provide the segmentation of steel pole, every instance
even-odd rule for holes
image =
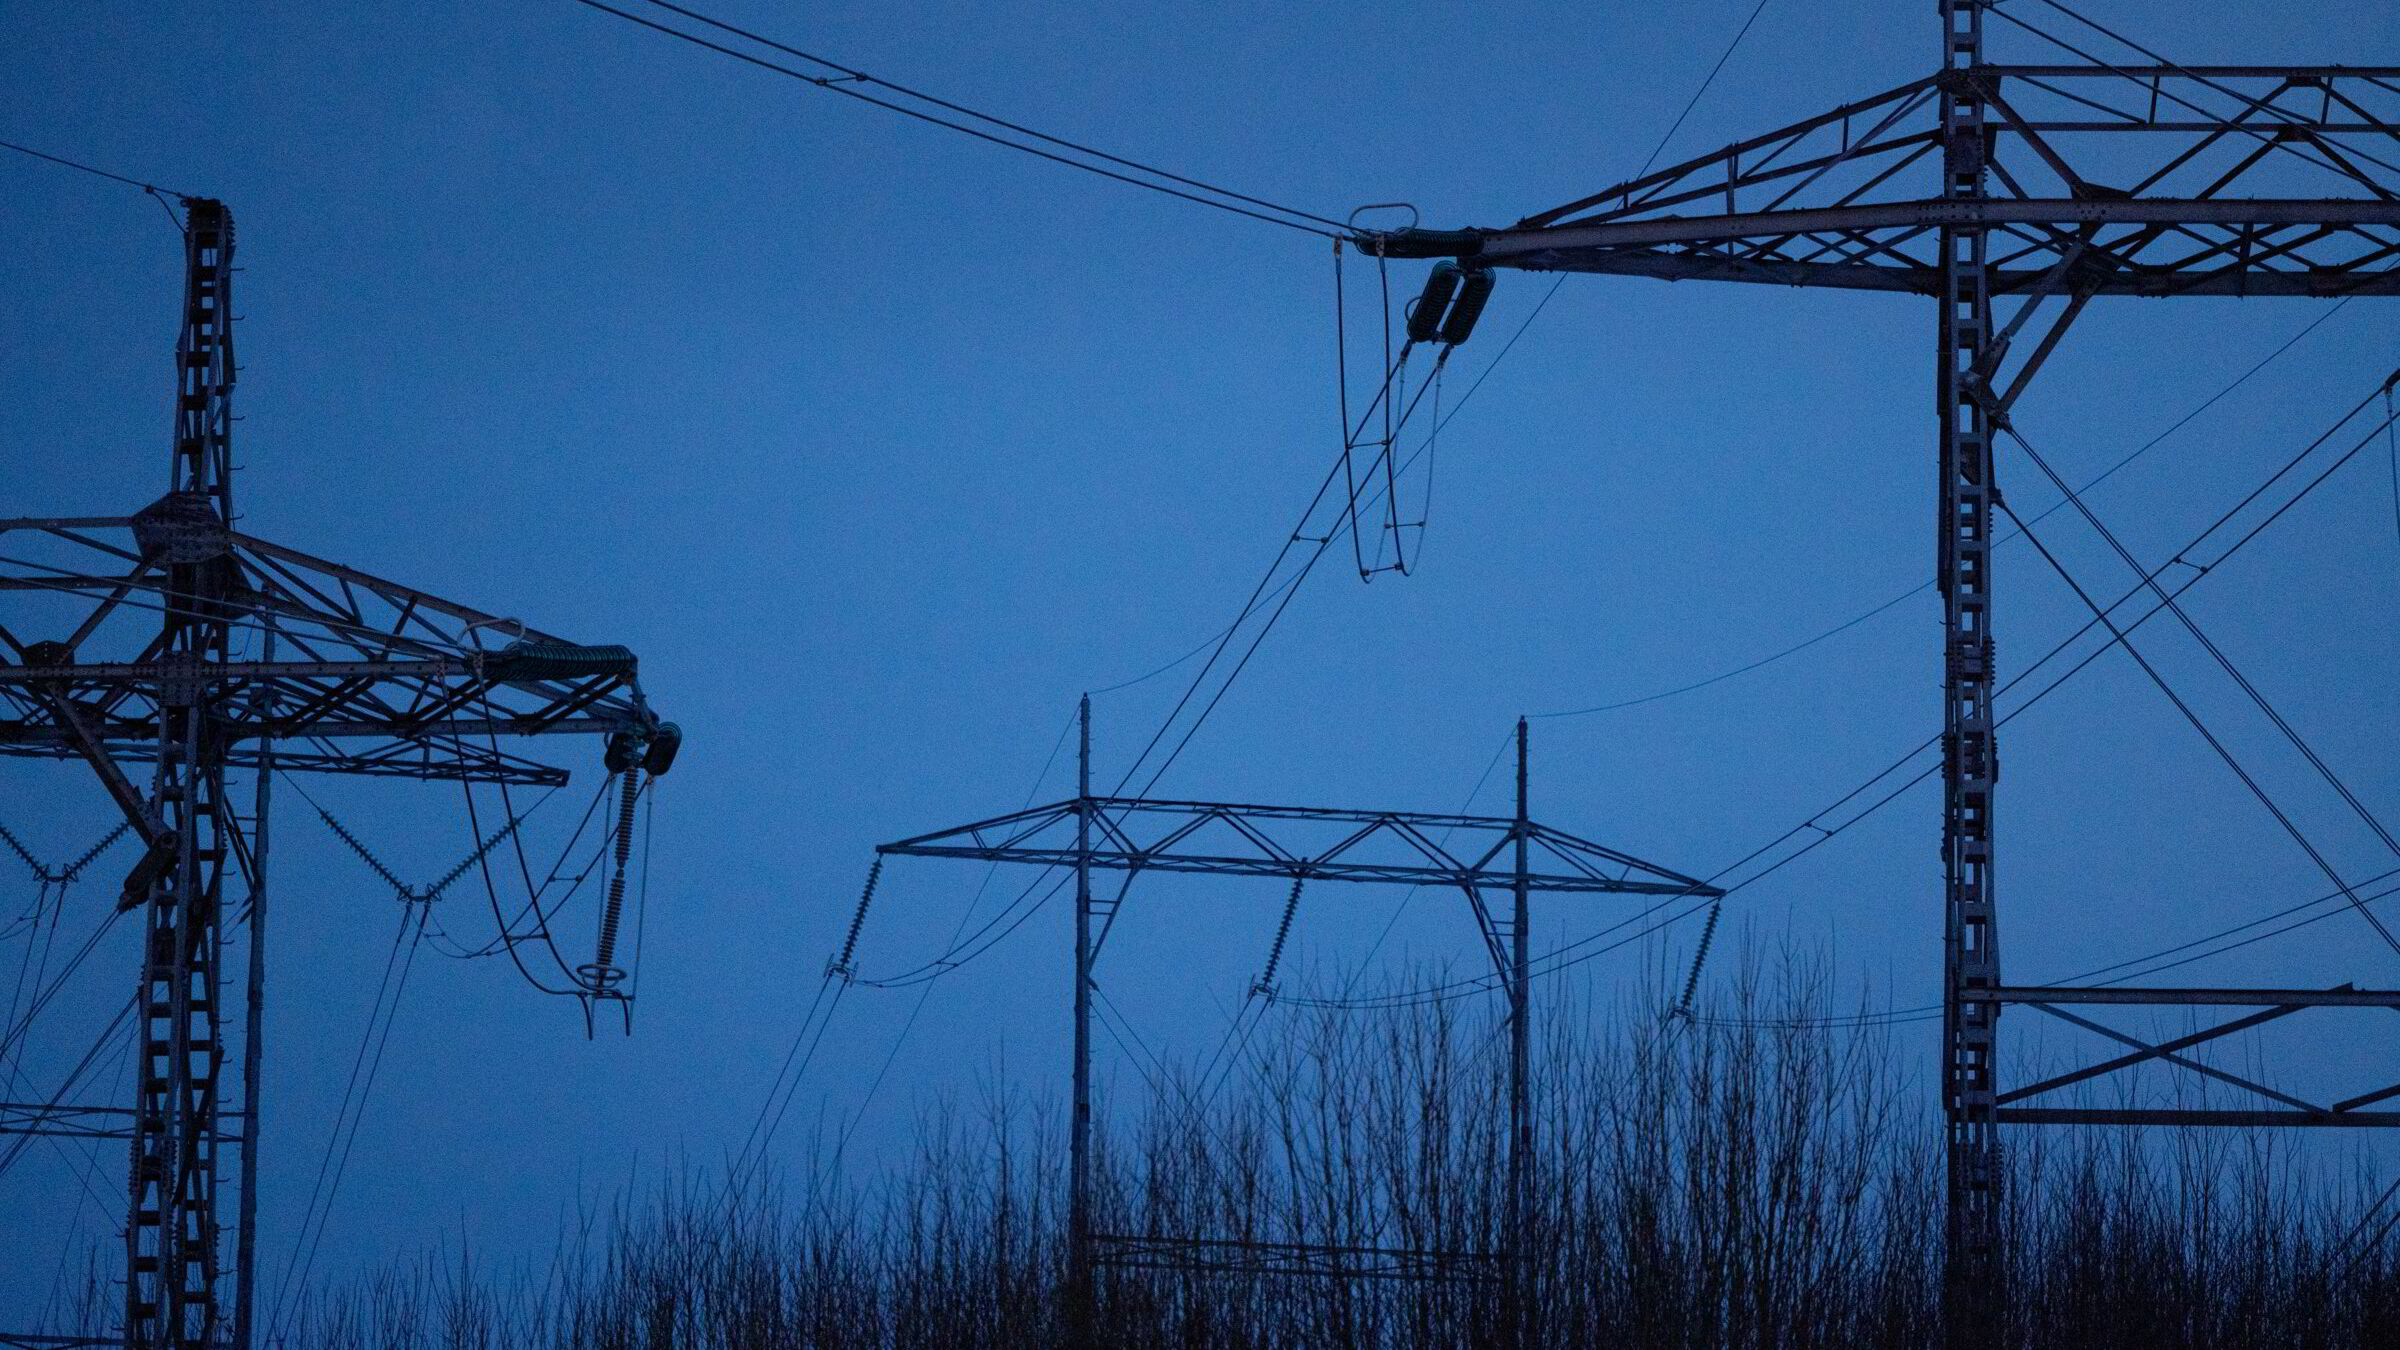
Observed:
[[[1079,1347],[1096,1346],[1096,1286],[1092,1256],[1090,1173],[1092,1118],[1090,1071],[1091,1055],[1092,930],[1091,923],[1091,705],[1087,694],[1079,701],[1078,722],[1079,731],[1073,1018],[1073,1049],[1069,1220],[1069,1312],[1071,1337]]]
[[[1513,1334],[1519,1350],[1536,1344],[1533,1274],[1534,1245],[1532,1240],[1534,1132],[1529,1090],[1530,1061],[1529,882],[1529,746],[1527,721],[1520,717],[1516,729],[1516,795],[1510,963],[1511,1036],[1510,1041],[1510,1139],[1509,1152],[1511,1285]]]

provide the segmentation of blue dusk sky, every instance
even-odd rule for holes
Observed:
[[[580,640],[633,645],[650,698],[689,738],[656,798],[635,1033],[587,1036],[575,1003],[529,990],[505,961],[417,958],[315,1269],[320,1277],[462,1242],[510,1259],[544,1252],[564,1212],[739,1147],[845,929],[875,844],[1071,794],[1074,701],[1170,663],[1227,626],[1341,449],[1329,242],[1044,163],[734,63],[572,3],[1,4],[0,137],[227,202],[237,218],[243,529]],[[1403,487],[1431,510],[1414,574],[1359,581],[1344,552],[1318,569],[1155,793],[1188,798],[1449,811],[1468,803],[1517,716],[1628,701],[1743,666],[1921,586],[1934,562],[1934,307],[1922,297],[1570,276]],[[713,4],[724,18],[1011,119],[1339,219],[1363,203],[1412,202],[1427,225],[1504,224],[1638,170],[1752,8],[1749,0],[1662,4]],[[2005,970],[2032,983],[2154,950],[2324,894],[2326,881],[2124,655],[2108,655],[2006,731],[2000,825]],[[1538,818],[1686,873],[1710,875],[1807,819],[1939,726],[1939,608],[1924,592],[1787,660],[1668,699],[1532,724]],[[2380,383],[2400,358],[2394,301],[2098,301],[2017,410],[2029,439],[2078,482],[2151,439],[2320,318],[2322,325],[2090,497],[2138,557],[2161,559]],[[167,214],[137,190],[0,154],[0,515],[127,514],[163,490],[181,257]],[[2191,613],[2371,808],[2396,806],[2400,575],[2391,472],[2377,446],[2190,595]],[[946,1096],[1064,1086],[1070,914],[1053,903],[930,993],[852,990],[800,1088],[774,1155],[859,1115],[865,1157],[905,1161],[913,1119]],[[395,899],[292,793],[277,815],[262,1236],[270,1289],[289,1254],[401,916]],[[1729,903],[1719,952],[1794,950],[1827,969],[1838,1004],[1917,1006],[1939,996],[1938,792],[1926,783]],[[1918,77],[1940,60],[1932,0],[1775,0],[1666,149],[1669,162]],[[1152,1050],[1205,1055],[1264,957],[1283,889],[1271,880],[1137,883],[1099,979]],[[2400,63],[2388,6],[2091,0],[2092,14],[2190,63]],[[122,1149],[42,1145],[0,1183],[0,1320],[30,1318],[121,1222]],[[1323,886],[1303,903],[1286,990],[1363,986],[1480,968],[1460,901]],[[2159,623],[2141,645],[2347,878],[2400,866],[2197,649]],[[970,904],[988,918],[1028,879],[951,861],[892,864],[858,953],[870,976],[936,956]],[[471,846],[454,787],[318,780],[306,786],[410,879],[440,875]],[[2350,915],[2161,978],[2206,983],[2389,985],[2400,959]],[[2224,1055],[2326,1099],[2400,1080],[2381,1021],[2325,1012],[2310,1031]],[[112,822],[81,766],[8,762],[0,820],[48,858],[72,856]],[[47,1091],[124,998],[136,964],[132,928],[111,932],[25,1048],[25,1083]],[[2080,625],[2078,602],[2021,544],[2001,554],[1997,637],[2004,674]],[[1670,926],[1550,982],[1601,1007],[1682,975],[1699,923]],[[1117,782],[1198,664],[1095,698],[1095,778]],[[1551,289],[1551,277],[1509,272],[1443,388],[1450,408]],[[534,746],[577,776],[528,834],[554,852],[601,773],[596,744]],[[2129,574],[2069,511],[2042,527],[2069,568],[2113,595]],[[1626,919],[1624,899],[1565,896],[1540,910],[1544,947]],[[468,945],[492,936],[476,886],[440,902],[435,922]],[[72,894],[64,934],[98,923],[126,852]],[[1371,341],[1375,267],[1349,260],[1354,353]],[[2012,449],[2001,471],[2026,512],[2058,497]],[[29,874],[0,857],[1,919],[32,902]],[[1937,1023],[1895,1029],[1905,1062],[1930,1069]],[[559,917],[562,945],[589,947],[589,900]],[[2002,58],[2050,56],[2001,28]],[[1103,1079],[1137,1081],[1104,1037]],[[2097,1048],[2043,1033],[2031,1056]],[[1508,810],[1501,770],[1472,805]]]

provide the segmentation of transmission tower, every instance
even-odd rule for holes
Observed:
[[[2018,1103],[2135,1064],[2168,1063],[2214,1075],[2176,1052],[2312,1005],[2400,1006],[2400,994],[2359,991],[2015,988],[2002,982],[1994,870],[1996,778],[1993,615],[1994,438],[2009,431],[2011,410],[2086,305],[2096,297],[2279,296],[2326,298],[2400,293],[2400,68],[2175,65],[2151,54],[2142,65],[2110,64],[1988,0],[1939,0],[1943,58],[1936,74],[1494,229],[1401,231],[1357,240],[1387,257],[1451,258],[1468,271],[1505,268],[1910,293],[1934,298],[1939,474],[1938,582],[1943,602],[1943,861],[1944,1041],[1940,1092],[1947,1122],[1948,1318],[1956,1342],[1986,1345],[2000,1334],[2001,1126],[2012,1124],[2394,1126],[2400,1114],[2358,1109],[2400,1095],[2398,1086],[2322,1104],[2240,1079],[2262,1110],[2092,1110]],[[1995,1067],[2001,1009],[2026,1004],[2131,1046],[2132,1053],[2031,1084],[2002,1085]],[[2205,1008],[2254,1003],[2265,1010],[2159,1044],[2059,1011],[2077,1003]],[[2024,28],[2079,59],[2054,66],[1987,62],[1988,22]],[[2049,4],[2109,40],[2131,42]]]
[[[249,1350],[253,1343],[270,786],[278,771],[508,784],[561,785],[568,772],[500,748],[500,736],[605,735],[628,813],[642,773],[664,771],[680,735],[647,707],[628,648],[580,645],[236,530],[232,458],[234,223],[221,201],[184,197],[185,280],[170,491],[132,516],[0,519],[12,555],[0,587],[13,605],[0,625],[0,754],[85,761],[143,849],[117,901],[144,924],[136,1005],[137,1071],[131,1106],[63,1101],[0,1103],[0,1132],[123,1139],[130,1147],[123,1326],[118,1336],[0,1336],[0,1346],[122,1346],[134,1350]],[[602,950],[581,975],[586,1000],[625,998],[611,947],[620,887],[602,924]],[[230,940],[245,956],[244,1017],[226,1016],[224,965]],[[222,1179],[230,1161],[238,1178],[232,1263],[225,1262]],[[247,810],[228,785],[228,770],[248,770],[253,784]]]
[[[1181,801],[1094,795],[1091,786],[1090,702],[1080,703],[1078,791],[1074,798],[879,846],[877,853],[1031,864],[1072,873],[1075,894],[1069,1192],[1069,1317],[1077,1344],[1095,1345],[1096,1272],[1100,1267],[1157,1268],[1223,1273],[1499,1283],[1505,1286],[1511,1341],[1531,1345],[1531,1229],[1537,1168],[1530,1097],[1530,902],[1534,893],[1714,898],[1723,893],[1709,885],[1537,822],[1529,815],[1529,755],[1525,723],[1517,724],[1516,810],[1507,817]],[[1462,891],[1505,996],[1509,1031],[1506,1250],[1478,1252],[1243,1240],[1199,1234],[1114,1234],[1098,1229],[1092,1194],[1092,1023],[1097,961],[1133,879],[1144,871],[1285,879],[1293,885],[1267,981],[1303,886],[1313,882],[1437,887]],[[1113,896],[1093,889],[1095,870],[1125,875]]]

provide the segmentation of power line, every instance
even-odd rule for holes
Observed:
[[[1574,717],[1616,711],[1694,692],[1782,661],[1879,616],[1934,587],[1930,579],[1844,621],[1775,652],[1697,680],[1636,697],[1583,708],[1527,714],[1537,719]],[[2090,492],[2159,445],[2233,393],[2350,304],[2355,297],[2345,297],[2322,312],[2269,353],[2155,435],[2081,486],[2080,492]],[[2395,505],[2395,531],[2400,534],[2400,450],[2396,450],[2394,463]],[[2036,524],[2070,504],[2062,498],[2031,518]],[[2018,537],[2013,533],[1999,541],[2004,545]]]
[[[814,75],[656,21],[597,0],[576,2],[654,31],[810,85],[994,144],[1124,183],[1252,219],[1333,239],[1347,238],[1350,232],[1341,222],[1115,156],[877,78],[661,0],[648,0],[660,7],[768,47],[844,73],[838,77]],[[868,83],[1085,155],[1217,194],[1212,197],[1138,177],[1027,144],[864,92],[855,86]],[[1238,201],[1256,204],[1280,215],[1233,204]]]
[[[1236,623],[1213,634],[1183,654],[1139,676],[1093,689],[1088,692],[1095,697],[1135,687],[1181,666],[1231,635],[1238,627],[1241,620],[1237,619]],[[1296,585],[1302,577],[1296,574],[1280,584],[1268,594],[1270,598]],[[1246,619],[1249,613],[1245,612],[1240,618]]]
[[[0,1030],[0,1056],[8,1056],[30,1031],[36,1018],[40,1016],[119,918],[128,911],[112,905],[92,933],[68,959],[46,988],[39,988],[16,1021],[8,1027]]]
[[[1643,164],[1633,177],[1637,179],[1647,173],[1675,134],[1683,125],[1747,35],[1771,0],[1759,0],[1748,17]]]
[[[2212,523],[2166,563],[2148,573],[2131,589],[2057,645],[2019,675],[2004,684],[1999,692],[2004,694],[2037,671],[2070,645],[2106,620],[2106,615],[2141,593],[2155,577],[2170,567],[2180,564],[2191,569],[2191,575],[2175,588],[2170,598],[2178,598],[2206,576],[2249,544],[2360,452],[2379,433],[2391,426],[2393,420],[2388,416],[2383,424],[2370,428],[2363,437],[2265,518],[2237,539],[2214,559],[2206,564],[2191,563],[2185,556],[2251,505],[2269,488],[2313,454],[2342,426],[2348,424],[2371,400],[2363,400],[2343,415],[2333,426],[2316,438],[2297,455],[2290,459],[2265,481]],[[1806,827],[1820,830],[1819,836],[1801,849],[1775,863],[1768,868],[1727,888],[1727,894],[1752,884],[1809,852],[1892,801],[1901,793],[1930,777],[1938,765],[1922,771],[1899,789],[1851,819],[1829,831],[1814,824],[1815,817],[1737,863],[1733,867],[1738,867]],[[2104,643],[2082,658],[2076,665],[1999,719],[1998,725],[2005,725],[2045,698],[2122,641],[2122,636]],[[1842,799],[1846,801],[1899,767],[1938,741],[1937,736],[1922,743],[1899,761]],[[2140,615],[2122,631],[2128,635],[2166,607],[2163,602]],[[2333,876],[2338,895],[2350,895],[2352,890],[2337,876]],[[2171,954],[2184,948],[2176,947],[2154,955]],[[2139,973],[2148,974],[2172,966],[2161,966]],[[2382,925],[2370,915],[2368,919],[2380,929]],[[1726,868],[1717,875],[1722,875],[1734,869]],[[2187,962],[2171,963],[2175,965],[2188,964]],[[2101,967],[2103,971],[2116,967]],[[2118,965],[2131,964],[2121,961]]]
[[[841,72],[850,81],[874,84],[915,99],[1073,151],[1250,204],[1347,231],[1348,224],[1229,189],[1056,136],[870,74],[812,54],[664,0],[646,0],[651,4],[785,53]]]
[[[1397,472],[1404,473],[1429,451],[1442,431],[1461,412],[1510,353],[1559,292],[1569,274],[1561,273],[1449,410],[1436,416],[1424,442],[1399,467]],[[1761,0],[1726,48],[1679,115],[1654,148],[1644,166],[1645,172],[1649,162],[1653,162],[1711,85],[1716,76],[1735,52],[1769,0]],[[1108,693],[1140,684],[1188,661],[1210,646],[1227,641],[1252,610],[1247,605],[1242,616],[1227,630],[1172,661],[1140,677],[1092,691],[1096,693]],[[1347,386],[1345,378],[1341,386],[1344,403],[1345,438],[1349,440],[1347,406]],[[1296,586],[1301,578],[1296,576],[1277,590]],[[1337,353],[1346,360],[1346,344],[1337,346]],[[1387,371],[1386,386],[1387,391],[1391,377]],[[1341,314],[1337,301],[1337,321]],[[1351,509],[1357,508],[1354,496]],[[1339,274],[1337,253],[1337,282]]]
[[[2386,944],[2400,956],[2400,939],[2358,899],[2357,895],[2324,855],[2182,696],[2167,681],[2056,556],[2002,500],[1998,503],[2055,573],[2110,632],[2114,645],[2122,648],[2276,822],[2336,887],[2341,889]],[[2163,594],[2159,608],[2176,612],[2173,601]],[[2155,580],[2145,574],[2144,584],[2155,590]]]
[[[109,1047],[116,1034],[125,1028],[135,1008],[135,1000],[129,998],[95,1040],[92,1046],[62,1081],[59,1087],[40,1108],[40,1114],[45,1115],[57,1109]],[[31,1147],[34,1141],[46,1136],[39,1130],[26,1130],[0,1154],[0,1176],[4,1176]]]
[[[2172,600],[2152,579],[2146,585],[2176,619],[2335,792],[2391,851],[2400,856],[2400,841],[2359,798],[2184,608]],[[2017,429],[2004,427],[2005,434],[2014,441],[2119,557],[2137,575],[2143,575],[2141,567],[2116,536]]]
[[[2039,982],[2034,988],[2088,985],[2112,986],[2236,951],[2335,916],[2342,911],[2335,909],[2174,961],[2149,964],[2327,903],[2346,899],[2345,892],[2335,891],[2197,938],[2061,978]],[[1928,1015],[1939,1015],[1939,1003],[1877,1010],[1820,1018],[1697,1018],[1702,1024],[1728,1026],[1826,1027],[1866,1026],[1928,1020]],[[2373,886],[2400,876],[2400,867],[2360,880],[2359,886]],[[2369,904],[2400,893],[2400,886],[2391,886],[2360,897]],[[2144,967],[2122,974],[2111,974],[2130,966]]]
[[[2191,573],[2170,592],[2178,598],[2254,541],[2393,425],[2390,417],[2370,427],[2358,440],[2208,562],[2191,562],[2189,556],[2320,450],[2377,398],[2372,393],[2344,412],[2337,420],[2197,534],[2151,575],[2182,565]],[[1806,844],[1758,871],[1724,887],[1727,896],[1753,885],[1858,824],[1937,772],[1940,764],[1930,766],[1845,821],[1829,827],[1818,822],[1907,765],[1939,742],[1938,734],[1923,741],[1827,807],[1704,879],[1712,885],[1806,831],[1816,833]],[[1479,995],[1495,987],[1490,977],[1474,977],[1366,999],[1294,999],[1307,1007],[1404,1007]],[[1549,976],[1623,945],[1619,944],[1574,956],[1567,955],[1659,910],[1679,897],[1669,896],[1626,921],[1543,953],[1535,963],[1548,963],[1535,974]],[[2003,726],[2033,708],[2118,644],[2112,638],[1998,719]],[[2103,622],[2096,617],[2079,627],[1996,691],[2003,696],[2031,677]],[[1699,912],[1712,902],[1702,901],[1626,941],[1628,942]],[[2146,584],[2138,583],[2106,608],[2112,612],[2145,591]],[[2150,608],[2121,630],[2128,635],[2162,610],[2164,605]]]
[[[1425,439],[1407,459],[1399,465],[1397,472],[1403,473],[1430,450],[1443,429],[1461,412],[1497,368],[1508,356],[1556,295],[1566,280],[1566,274],[1562,274],[1543,295],[1455,403],[1446,413],[1438,413]],[[1233,624],[1216,636],[1174,660],[1139,677],[1093,691],[1097,693],[1113,692],[1140,684],[1187,662],[1212,645],[1217,647],[1220,654],[1241,626],[1260,605],[1286,591],[1295,590],[1314,564],[1317,555],[1312,554],[1300,572],[1271,591],[1264,590],[1295,540],[1287,540],[1286,553],[1280,553],[1261,582],[1259,591],[1255,591]],[[1759,4],[1753,9],[1748,19],[1737,32],[1678,116],[1651,152],[1649,159],[1653,162],[1711,86],[1716,76],[1739,47],[1769,0],[1759,0]],[[1349,426],[1346,378],[1341,386],[1344,403],[1345,444],[1344,465],[1348,462],[1347,458],[1356,434]],[[1384,384],[1377,396],[1377,402],[1387,405],[1395,370],[1388,362]],[[1126,775],[1126,781],[1130,781],[1132,774],[1155,746],[1158,737],[1154,735],[1151,747],[1146,748]],[[833,63],[795,52],[795,54],[850,74],[857,74]],[[1196,722],[1178,746],[1174,754],[1179,755],[1183,746],[1199,728]],[[1200,680],[1205,678],[1207,670],[1205,666],[1192,688],[1186,691],[1183,701],[1188,701]],[[1354,487],[1348,509],[1354,513],[1358,508],[1358,490]],[[1399,427],[1393,428],[1387,435],[1387,440],[1405,426],[1408,414],[1402,414]],[[1285,596],[1273,613],[1279,618],[1290,597]],[[1312,500],[1309,510],[1303,514],[1302,529],[1315,508],[1316,500]],[[1330,487],[1331,478],[1329,473],[1326,483],[1320,487],[1317,501],[1321,499],[1326,489]],[[1250,653],[1256,651],[1257,641],[1254,641],[1249,651],[1245,653],[1242,662],[1246,666]],[[1175,712],[1170,712],[1168,725],[1172,724],[1173,719],[1184,703],[1179,701]],[[1361,418],[1361,425],[1366,417],[1374,416],[1375,408],[1373,404]],[[1388,442],[1383,452],[1387,460],[1393,451]],[[1220,688],[1216,697],[1220,699],[1231,681],[1230,676],[1226,686]],[[1337,350],[1346,360],[1346,344],[1341,344]],[[665,0],[649,0],[650,3],[661,4],[668,8],[677,7],[665,4]],[[1153,785],[1164,771],[1163,767],[1150,780]],[[1339,274],[1339,256],[1337,251],[1337,290]],[[1337,301],[1337,322],[1342,315]],[[1212,699],[1208,709],[1213,710],[1216,701]],[[1412,400],[1408,408],[1413,412],[1415,404]],[[1371,494],[1368,501],[1372,504],[1376,494]],[[1446,361],[1448,354],[1446,349],[1442,359]],[[1166,729],[1163,725],[1159,735],[1163,735]],[[579,0],[591,4],[593,0]],[[1210,666],[1217,659],[1212,656]],[[1258,641],[1263,641],[1263,631]],[[1269,627],[1275,621],[1271,617]],[[1201,720],[1207,715],[1204,710]],[[1405,350],[1401,357],[1405,361]]]
[[[287,1263],[267,1326],[266,1343],[276,1344],[296,1286],[305,1291],[363,1121],[423,933],[428,906],[405,902],[387,961],[314,1182],[295,1247]]]
[[[173,196],[180,200],[191,200],[194,195],[158,187],[153,184],[72,159],[47,152],[14,142],[0,141],[1,148],[100,178],[135,188],[154,196]]]
[[[2400,543],[2400,428],[2394,428],[2394,385],[2400,383],[2400,373],[2386,381],[2382,392],[2386,416],[2387,459],[2391,484],[2395,541]]]
[[[834,1150],[837,1160],[845,1155],[848,1143],[859,1127],[918,1022],[933,992],[933,982],[927,981],[862,1098],[860,1105],[845,1128]],[[1071,713],[1064,723],[1024,800],[1023,806],[1030,806],[1038,796],[1077,721],[1077,717]],[[953,929],[949,942],[953,950],[1000,867],[996,860],[987,866],[984,876]]]

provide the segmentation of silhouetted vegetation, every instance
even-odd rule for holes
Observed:
[[[1940,1136],[1921,1092],[1899,1082],[1886,1032],[1784,1026],[1827,1011],[1811,980],[1750,976],[1696,1023],[1586,1007],[1545,1007],[1535,1290],[1543,1345],[1709,1350],[1719,1347],[1922,1347],[1937,1344],[1942,1217]],[[503,1277],[436,1258],[313,1297],[286,1343],[318,1350],[662,1350],[1061,1345],[1063,1133],[1045,1097],[1003,1093],[926,1116],[913,1163],[867,1185],[821,1166],[731,1206],[717,1183],[690,1176],[587,1223],[546,1269]],[[1118,1130],[1100,1162],[1104,1229],[1475,1251],[1503,1246],[1503,1040],[1487,1008],[1447,1003],[1383,1013],[1280,1011],[1228,1086],[1148,1075],[1139,1120]],[[2400,1344],[2400,1270],[2357,1179],[2313,1176],[2274,1135],[2226,1131],[2149,1136],[2012,1133],[2012,1342],[2026,1347],[2364,1347]],[[1112,1270],[1103,1273],[1101,1320],[1109,1344],[1131,1347],[1446,1347],[1497,1344],[1502,1322],[1493,1286]]]

